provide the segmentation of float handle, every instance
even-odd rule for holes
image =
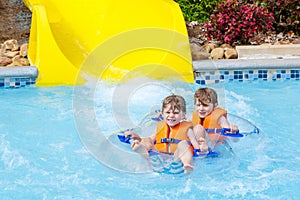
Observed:
[[[243,134],[241,134],[240,135],[239,130],[237,132],[233,133],[227,133],[225,132],[229,132],[232,130],[229,128],[222,128],[221,133],[221,135],[232,137],[243,137]]]

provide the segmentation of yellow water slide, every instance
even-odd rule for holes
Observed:
[[[144,76],[159,79],[177,77],[186,82],[194,82],[191,57],[187,32],[184,20],[179,5],[172,0],[132,0],[128,1],[122,0],[23,0],[32,13],[32,19],[28,55],[31,65],[37,66],[39,73],[36,85],[75,85],[84,83],[86,78],[91,76],[110,81],[125,81],[138,76]]]

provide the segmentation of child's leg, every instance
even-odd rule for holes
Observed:
[[[199,125],[194,126],[194,129],[193,129],[197,140],[201,138],[206,138],[207,134],[203,126]]]
[[[196,126],[195,126],[193,130],[194,130],[195,135],[196,139],[198,142],[200,146],[201,152],[206,153],[208,152],[208,144],[210,140],[205,130],[202,125],[198,125]]]
[[[192,165],[191,165],[193,154],[190,149],[190,146],[187,141],[184,140],[180,142],[179,143],[174,155],[174,161],[178,162],[180,159],[183,164],[184,172],[186,174],[188,174],[194,169]]]

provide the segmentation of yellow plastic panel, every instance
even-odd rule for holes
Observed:
[[[106,80],[119,82],[135,77],[132,72],[138,70],[138,74],[153,78],[165,79],[176,74],[185,82],[194,82],[189,44],[185,23],[179,6],[171,0],[133,0],[129,1],[117,0],[23,0],[28,7],[33,12],[29,44],[29,59],[32,65],[38,66],[39,75],[36,85],[70,85],[81,84],[85,82],[81,75],[85,74]]]

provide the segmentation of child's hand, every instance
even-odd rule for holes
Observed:
[[[132,150],[138,152],[140,152],[138,150],[142,147],[142,143],[138,140],[134,140],[131,145]]]
[[[128,131],[124,133],[125,138],[126,137],[130,136],[133,141],[131,144],[131,149],[139,153],[145,153],[145,150],[148,151],[152,149],[153,148],[153,144],[151,138],[142,138],[137,134],[133,132],[129,131]],[[144,148],[141,148],[142,147]]]
[[[207,153],[208,151],[208,146],[204,138],[200,138],[198,141],[200,148],[201,151],[200,154],[203,153]]]
[[[234,125],[230,125],[230,128],[232,133],[237,133],[235,132],[239,131],[238,126]]]
[[[124,132],[124,134],[125,138],[129,136],[131,137],[132,140],[133,138],[134,142],[136,140],[140,142],[142,140],[140,136],[137,134],[131,131],[128,131]]]
[[[124,134],[125,138],[130,137],[131,140],[132,138],[133,142],[131,144],[131,148],[135,151],[136,151],[140,148],[141,144],[140,142],[142,141],[141,137],[137,134],[131,131],[128,131],[124,132]]]
[[[224,133],[229,134],[234,134],[238,132],[239,131],[238,126],[234,125],[230,125],[230,127],[229,128],[225,128],[223,129],[227,129],[229,130],[225,130]]]

